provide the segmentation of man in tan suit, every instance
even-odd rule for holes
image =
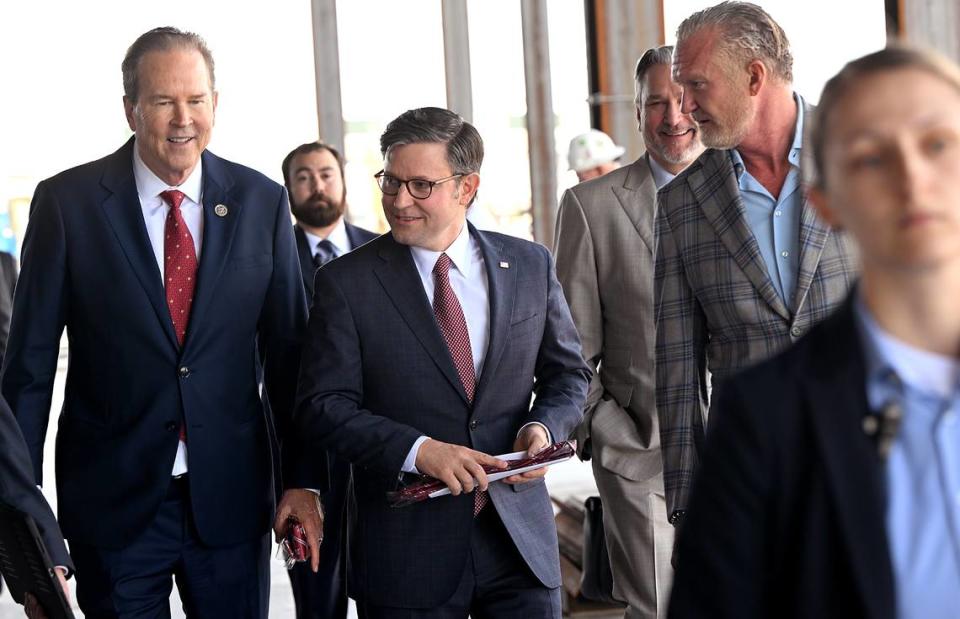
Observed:
[[[670,563],[674,532],[667,521],[654,384],[653,274],[654,224],[657,189],[670,181],[702,152],[697,124],[680,110],[682,92],[670,79],[671,46],[649,49],[638,62],[635,75],[637,116],[648,153],[629,165],[570,189],[564,194],[559,211],[555,245],[557,271],[581,337],[584,357],[598,372],[593,378],[578,439],[584,453],[592,457],[593,469],[604,506],[604,523],[614,582],[614,595],[628,604],[627,617],[665,617],[672,574]]]

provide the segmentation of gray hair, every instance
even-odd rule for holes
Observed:
[[[453,174],[468,174],[480,171],[484,153],[482,139],[476,129],[456,113],[442,108],[426,107],[406,111],[388,124],[380,139],[381,155],[385,157],[392,147],[420,143],[441,143],[446,145],[447,159]]]
[[[132,102],[136,103],[139,95],[139,66],[142,60],[148,53],[166,51],[177,49],[195,50],[201,54],[208,68],[211,90],[215,90],[214,60],[212,54],[203,38],[194,33],[182,31],[173,27],[157,27],[143,34],[129,47],[121,66],[122,72],[124,92],[125,97]]]
[[[665,65],[669,67],[672,62],[673,46],[667,45],[648,49],[641,57],[638,61],[635,70],[635,105],[639,108],[642,103],[642,83],[646,74],[652,66],[659,65]]]
[[[708,27],[718,27],[722,33],[720,49],[732,59],[748,62],[755,59],[763,60],[773,74],[785,83],[792,83],[793,79],[792,70],[793,60],[788,39],[784,31],[769,14],[760,7],[748,2],[726,1],[695,13],[680,23],[677,33],[677,46],[694,34]]]

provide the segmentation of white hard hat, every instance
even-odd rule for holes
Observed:
[[[612,139],[602,131],[592,129],[573,138],[570,143],[568,153],[569,168],[576,172],[584,171],[615,160],[622,156],[626,150],[622,147],[615,145]]]

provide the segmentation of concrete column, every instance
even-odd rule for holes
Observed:
[[[336,0],[311,0],[314,44],[315,80],[319,138],[344,152],[344,126],[342,110],[336,10]]]

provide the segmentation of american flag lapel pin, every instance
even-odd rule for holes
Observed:
[[[508,269],[510,267],[509,262],[504,261],[500,261],[499,263],[499,267],[504,269]]]

